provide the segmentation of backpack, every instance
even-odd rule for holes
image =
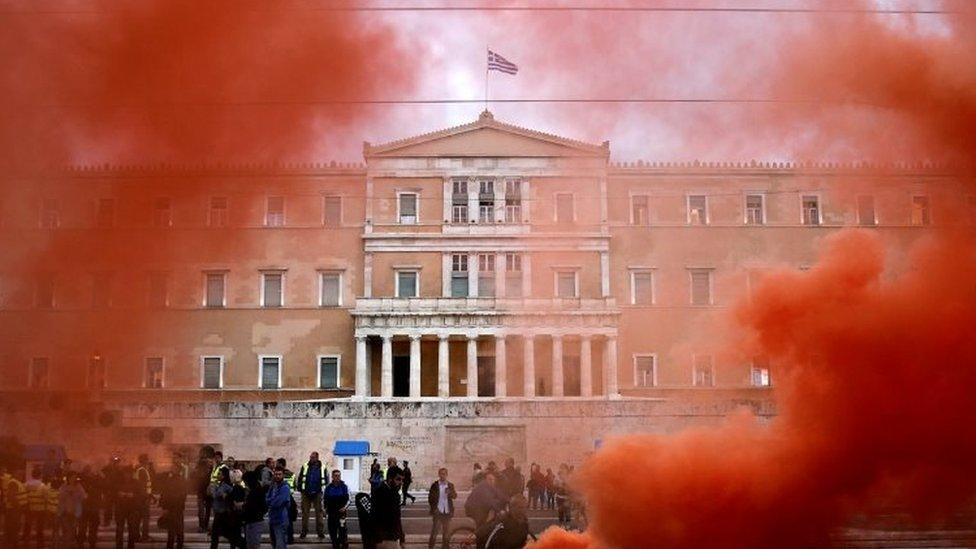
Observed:
[[[371,508],[372,504],[370,495],[362,492],[356,494],[354,499],[364,547],[372,547],[373,539],[373,529],[371,515]]]

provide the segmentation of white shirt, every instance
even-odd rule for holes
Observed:
[[[448,514],[450,511],[448,493],[448,482],[444,481],[438,481],[439,489],[438,512],[442,514]]]

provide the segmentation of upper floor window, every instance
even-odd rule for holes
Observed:
[[[507,297],[523,297],[523,286],[522,282],[523,272],[522,262],[523,256],[517,253],[507,253],[505,256],[505,293]]]
[[[318,357],[318,389],[339,389],[340,373],[340,356],[336,355],[325,355]]]
[[[712,269],[689,269],[690,283],[690,301],[692,305],[708,305],[712,304]]]
[[[42,202],[39,221],[39,227],[46,229],[57,229],[60,225],[60,201],[56,199],[44,199]]]
[[[653,271],[648,269],[636,269],[631,271],[631,304],[638,305],[650,305],[654,304],[654,294]]]
[[[418,209],[418,204],[419,198],[418,193],[412,192],[402,192],[397,194],[398,219],[400,224],[417,224],[419,218]]]
[[[493,223],[495,220],[495,182],[492,180],[483,180],[479,182],[479,223]]]
[[[153,202],[153,213],[152,222],[154,227],[168,227],[172,225],[172,211],[170,198],[166,197],[156,197]]]
[[[88,388],[99,390],[106,388],[106,369],[104,357],[95,353],[89,360],[88,375]]]
[[[760,194],[749,194],[745,196],[745,223],[748,225],[763,225],[765,222],[765,212],[764,195]]]
[[[321,272],[320,277],[321,290],[320,295],[320,306],[325,307],[339,307],[342,303],[342,274],[339,272]]]
[[[493,254],[479,254],[478,259],[479,259],[478,266],[479,273],[478,286],[478,295],[482,297],[493,297],[496,295],[495,280],[496,273],[495,262],[496,256]]]
[[[263,272],[261,275],[262,282],[261,299],[261,306],[267,308],[278,308],[283,306],[283,296],[284,272]]]
[[[325,196],[323,200],[323,225],[326,227],[338,227],[341,225],[342,217],[342,200],[340,196]]]
[[[40,309],[49,309],[54,307],[55,303],[55,280],[53,275],[44,273],[39,275],[35,282],[35,306]]]
[[[802,224],[810,226],[819,226],[822,222],[820,200],[818,195],[803,195],[801,200],[802,202]]]
[[[654,387],[657,383],[656,360],[656,354],[638,354],[634,356],[634,383],[635,387]]]
[[[161,272],[153,272],[149,274],[149,286],[148,303],[150,307],[157,308],[164,308],[168,306],[168,277],[167,273]]]
[[[281,388],[281,362],[282,360],[280,356],[259,356],[260,366],[260,388],[266,390],[275,390]]]
[[[46,357],[33,357],[29,363],[28,378],[28,387],[34,389],[46,389],[49,385],[49,359]]]
[[[228,220],[228,202],[226,197],[211,197],[209,203],[208,220],[208,226],[213,227],[223,227],[227,226]]]
[[[451,254],[451,297],[457,298],[469,296],[469,285],[468,254]]]
[[[707,225],[709,221],[707,205],[707,199],[706,195],[687,195],[687,220],[690,225]]]
[[[715,374],[714,370],[713,359],[711,355],[700,355],[696,354],[693,358],[693,386],[711,387],[715,385]]]
[[[98,199],[96,217],[96,226],[99,228],[112,228],[115,224],[115,199],[109,198]]]
[[[640,226],[649,225],[649,197],[646,195],[633,195],[631,198],[631,224]]]
[[[877,223],[877,219],[875,207],[875,201],[874,196],[868,195],[861,195],[856,198],[857,223],[862,226],[875,226]]]
[[[454,180],[452,183],[451,206],[451,223],[468,223],[469,219],[468,208],[468,182],[465,180]]]
[[[517,178],[513,180],[506,180],[505,185],[505,223],[523,223],[522,208],[522,196],[523,182]]]
[[[162,357],[148,357],[145,361],[144,387],[155,389],[163,388],[163,369],[164,365]]]
[[[555,198],[555,221],[559,223],[572,223],[575,219],[574,197],[572,193],[556,193]]]
[[[419,297],[419,271],[415,270],[405,270],[396,270],[395,283],[395,288],[396,296],[400,298],[414,298]]]
[[[765,357],[754,357],[751,367],[750,381],[752,386],[759,387],[766,387],[771,386],[770,370],[768,362]]]
[[[225,289],[225,282],[226,274],[222,272],[209,272],[205,274],[205,283],[204,306],[210,308],[220,308],[226,306]]]
[[[92,276],[92,282],[91,305],[93,309],[106,309],[111,306],[112,284],[112,277],[111,273],[94,273]]]
[[[281,227],[285,225],[285,201],[283,196],[272,196],[267,197],[266,210],[265,225],[269,227]]]
[[[912,196],[912,202],[911,223],[915,226],[926,226],[930,224],[931,218],[929,200],[928,196],[920,195]]]
[[[556,284],[556,296],[559,298],[579,298],[578,271],[574,270],[560,270],[555,272]]]
[[[222,356],[205,356],[201,358],[201,386],[205,389],[219,389],[223,387],[224,359]]]

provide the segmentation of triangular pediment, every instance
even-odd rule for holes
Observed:
[[[364,144],[364,156],[369,157],[553,157],[565,156],[578,157],[583,156],[592,157],[609,156],[609,144],[595,145],[523,128],[497,121],[486,111],[478,120],[472,123],[380,145]]]

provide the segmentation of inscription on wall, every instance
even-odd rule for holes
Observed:
[[[475,462],[485,463],[490,460],[494,460],[500,464],[505,458],[511,457],[520,463],[527,461],[525,426],[445,426],[445,461],[454,464],[471,464]]]

